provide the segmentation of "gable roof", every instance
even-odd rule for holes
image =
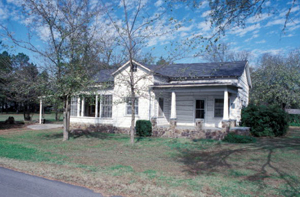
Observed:
[[[235,77],[233,78],[239,77],[243,74],[246,64],[247,66],[247,61],[239,61],[235,62],[225,62],[219,63],[221,62],[211,63],[203,63],[181,64],[174,64],[162,67],[163,66],[153,65],[143,65],[146,67],[153,71],[153,72],[167,77],[176,78],[182,78],[180,77],[191,78],[197,77],[204,78],[213,77],[217,78],[228,77]]]
[[[127,61],[126,63],[121,66],[111,74],[114,75],[121,71],[121,70],[125,68],[129,65],[130,61]],[[150,69],[146,67],[142,64],[139,63],[134,60],[132,60],[133,64],[135,64],[141,67],[150,72],[151,72],[151,69]]]
[[[93,76],[93,80],[97,83],[112,82],[114,81],[114,79],[112,75],[112,73],[117,69],[104,69],[106,70],[101,70]]]
[[[240,77],[243,73],[247,65],[247,61],[225,62],[206,63],[176,64],[166,65],[168,66],[155,65],[141,64],[133,60],[134,63],[150,72],[167,77],[172,79],[181,78],[225,78],[223,77],[230,78],[236,78]],[[111,82],[115,81],[113,76],[129,65],[129,61],[117,69],[110,69],[102,70],[94,75],[94,79],[96,83]]]

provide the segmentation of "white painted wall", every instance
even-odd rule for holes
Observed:
[[[128,67],[124,69],[120,70],[120,72],[116,73],[114,80],[114,91],[113,104],[114,102],[113,109],[113,118],[114,126],[119,127],[130,127],[131,123],[131,115],[126,115],[126,104],[124,101],[124,97],[130,97],[131,92],[130,90],[130,86],[128,82],[130,78],[130,68]],[[149,93],[149,86],[153,84],[153,76],[144,69],[138,65],[136,73],[134,71],[135,81],[139,80],[135,86],[136,92],[136,97],[139,97],[138,115],[136,115],[136,120],[142,119],[149,120],[149,108],[150,104]]]
[[[149,96],[149,87],[155,83],[163,83],[167,82],[166,78],[152,75],[145,69],[139,66],[138,65],[137,72],[134,72],[135,80],[139,80],[136,85],[136,95],[139,99],[139,113],[136,117],[136,120],[143,119],[149,120],[152,117],[157,117],[157,121],[158,125],[169,125],[171,106],[171,88],[151,90],[151,94]],[[177,122],[178,125],[195,126],[195,100],[200,99],[205,99],[205,127],[221,127],[222,117],[214,117],[214,104],[216,98],[224,98],[224,94],[225,86],[208,87],[202,86],[204,87],[190,88],[175,88],[176,96]],[[113,101],[112,118],[75,117],[71,117],[71,122],[86,123],[97,124],[95,123],[112,124],[117,127],[130,127],[131,119],[131,115],[126,115],[126,104],[123,99],[126,97],[130,97],[130,86],[127,84],[130,77],[130,69],[125,67],[115,74],[114,83],[114,88],[107,90],[99,90],[97,94],[113,94]],[[224,79],[220,81],[216,80],[207,80],[209,81],[229,83],[227,82],[236,82],[240,88],[237,90],[234,88],[229,88],[230,97],[230,105],[229,118],[240,121],[240,115],[242,107],[242,100],[247,105],[249,101],[249,87],[245,70],[242,75],[238,80],[234,79],[232,80]],[[164,98],[164,114],[162,117],[158,117],[158,100],[160,97]]]

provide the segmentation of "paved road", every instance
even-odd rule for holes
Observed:
[[[95,193],[91,190],[85,188],[72,185],[60,182],[29,175],[0,167],[0,197],[103,197],[100,193]]]

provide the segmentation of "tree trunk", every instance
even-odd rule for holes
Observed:
[[[131,119],[130,136],[131,145],[135,144],[134,143],[135,127],[134,128],[135,124],[135,94],[134,81],[133,66],[132,59],[131,62],[131,72],[130,70],[131,77],[130,75],[131,81],[131,85],[130,83],[131,89],[131,112],[132,110]]]
[[[135,123],[135,101],[134,92],[131,97],[131,105],[132,103],[131,108],[132,112],[131,117],[131,122],[130,133],[130,137],[131,145],[135,144],[134,143],[134,137],[135,131],[134,133],[135,129],[134,127]]]
[[[24,106],[23,114],[24,116],[24,120],[27,121],[31,121],[30,111],[29,104],[28,104]]]
[[[55,112],[55,120],[58,121],[59,121],[59,113],[57,109]]]
[[[6,114],[8,114],[8,108],[7,99],[5,103]]]
[[[69,139],[69,134],[70,118],[70,111],[69,98],[67,97],[65,101],[65,106],[63,116],[63,127],[64,125],[63,132],[63,141],[65,141]]]

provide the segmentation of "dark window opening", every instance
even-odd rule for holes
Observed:
[[[92,97],[85,97],[84,110],[84,116],[91,117],[95,117],[95,99]]]
[[[196,103],[195,116],[196,119],[204,119],[205,115],[205,101],[203,100],[196,100]]]
[[[131,68],[132,72],[137,72],[137,64],[132,64]]]

